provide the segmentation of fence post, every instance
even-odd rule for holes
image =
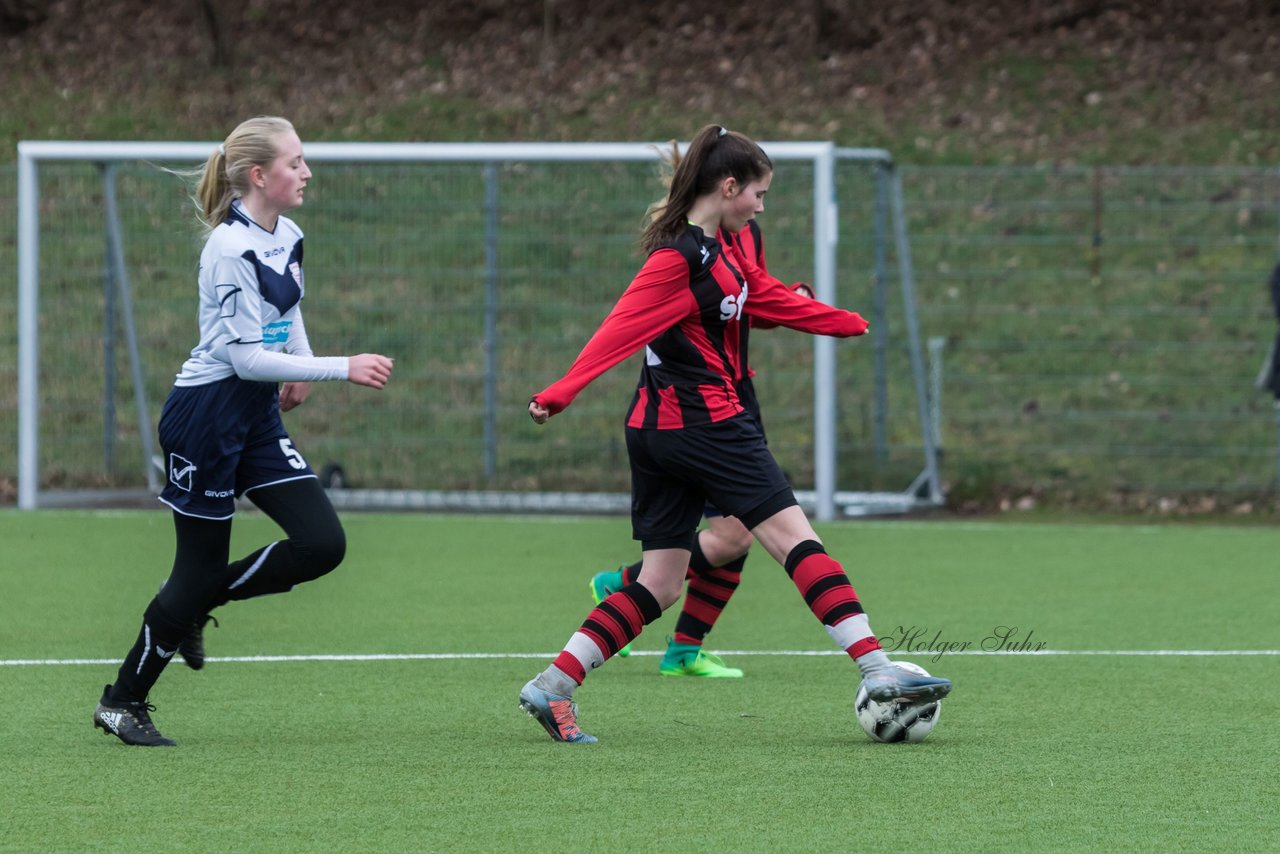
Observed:
[[[888,170],[884,162],[876,162],[873,172],[875,183],[874,213],[873,222],[874,241],[873,342],[873,455],[876,463],[883,464],[887,458],[887,355],[889,326],[887,312],[886,251],[886,225],[888,201]]]
[[[104,270],[103,366],[103,450],[105,471],[114,474],[115,466],[114,456],[116,415],[115,402],[115,372],[116,290],[114,255],[110,217],[106,215],[104,236],[106,259]],[[108,188],[114,181],[115,164],[97,163],[103,175],[104,197],[108,194]]]
[[[815,516],[820,521],[834,520],[837,468],[836,415],[835,340],[826,336],[814,336],[814,407],[815,427],[814,444]],[[835,180],[835,148],[827,142],[825,152],[814,159],[814,213],[815,295],[823,302],[834,305],[836,301],[835,284],[838,211]]]
[[[498,172],[496,162],[490,161],[485,163],[483,170],[485,189],[485,279],[484,350],[485,370],[483,436],[483,467],[485,481],[491,481],[496,473],[496,446],[497,352],[498,258],[499,220],[498,199]]]
[[[934,446],[939,449],[943,448],[941,429],[941,419],[943,376],[943,354],[947,341],[945,337],[938,336],[929,338],[927,343],[929,358],[930,390],[929,400],[930,420]]]
[[[18,471],[18,507],[27,510],[37,509],[39,500],[38,465],[38,326],[39,194],[36,160],[27,152],[24,143],[18,144]]]

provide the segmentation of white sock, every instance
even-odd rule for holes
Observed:
[[[549,693],[571,698],[578,685],[569,675],[553,664],[535,678],[534,685]]]
[[[606,661],[604,655],[594,640],[588,635],[581,631],[577,631],[571,637],[563,649],[579,661],[587,675]]]
[[[876,649],[861,656],[855,660],[861,671],[864,678],[872,676],[892,668],[892,663],[883,649]]]
[[[857,614],[842,620],[834,626],[823,626],[834,642],[842,649],[847,650],[860,641],[875,637],[874,633],[870,628],[868,619],[865,614]]]

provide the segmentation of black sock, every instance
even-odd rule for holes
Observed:
[[[695,536],[691,549],[689,567],[695,575],[705,577],[709,575],[714,568],[701,549],[699,537]]]
[[[638,561],[621,568],[621,586],[624,587],[637,581],[643,561]]]
[[[143,624],[138,637],[121,666],[110,693],[112,699],[128,702],[138,702],[145,701],[151,689],[177,650],[178,645],[190,629],[190,624],[172,618],[159,603],[157,599],[152,599],[143,615]]]

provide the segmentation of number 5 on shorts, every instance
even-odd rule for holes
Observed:
[[[297,449],[292,446],[292,440],[289,438],[281,438],[279,442],[280,447],[292,468],[299,470],[306,468],[307,463]]]

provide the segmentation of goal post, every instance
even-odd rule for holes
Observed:
[[[662,143],[614,143],[309,143],[307,159],[335,169],[333,202],[315,190],[299,222],[319,239],[308,250],[309,291],[320,294],[307,322],[318,351],[333,352],[339,346],[412,352],[433,364],[416,375],[402,360],[394,387],[439,402],[410,412],[413,402],[392,404],[396,418],[374,416],[386,397],[308,405],[298,436],[336,460],[379,458],[348,474],[363,489],[334,490],[336,502],[362,506],[574,510],[614,506],[626,471],[618,472],[616,424],[625,399],[612,391],[576,429],[559,424],[510,451],[512,399],[555,377],[547,365],[566,367],[635,268],[634,243],[644,202],[660,195],[653,177]],[[42,405],[47,428],[65,419],[42,388],[41,341],[42,251],[83,260],[83,237],[70,249],[42,241],[42,212],[69,203],[41,189],[42,172],[95,164],[104,183],[101,205],[114,207],[116,174],[132,166],[131,189],[150,200],[130,214],[107,210],[107,275],[120,293],[138,418],[130,480],[155,491],[150,435],[159,404],[195,333],[172,318],[190,323],[197,245],[176,179],[151,164],[191,168],[205,161],[215,142],[22,142],[18,146],[18,506],[27,510],[56,503],[58,490],[42,488]],[[841,221],[836,189],[839,163],[856,161],[892,177],[892,158],[879,149],[839,149],[830,142],[765,142],[769,157],[812,180],[775,182],[765,223],[772,265],[786,277],[811,279],[819,299],[838,305],[836,252]],[[798,489],[804,503],[823,521],[848,513],[867,495],[839,490],[836,341],[819,336],[812,341],[811,490]],[[922,422],[926,489],[914,484],[885,504],[895,511],[940,501],[931,429]],[[447,460],[479,447],[482,462],[465,472],[444,476],[441,462],[408,472],[440,445]],[[611,457],[600,487],[575,468],[592,447]],[[900,277],[913,354],[919,347],[908,263]],[[542,486],[536,442],[564,473],[550,492]],[[131,304],[125,246],[144,268],[137,298]],[[135,244],[180,244],[139,262]],[[325,335],[330,313],[361,328]],[[332,280],[350,283],[343,305],[331,308]],[[431,280],[430,301],[415,297],[419,277]],[[86,206],[97,194],[65,179]],[[422,331],[447,314],[448,335]],[[431,350],[432,343],[457,351],[454,362]],[[431,255],[410,251],[428,244],[450,246]],[[623,366],[616,385],[633,386],[634,376]],[[901,218],[900,187],[888,205]],[[554,256],[554,270],[541,273],[538,261]],[[449,488],[425,489],[438,473]],[[503,307],[509,293],[520,293],[519,306]],[[147,328],[133,329],[137,304]],[[84,383],[60,393],[84,395]],[[473,285],[484,293],[473,301],[468,290]],[[77,357],[97,368],[90,352]],[[324,266],[310,266],[324,252]]]

